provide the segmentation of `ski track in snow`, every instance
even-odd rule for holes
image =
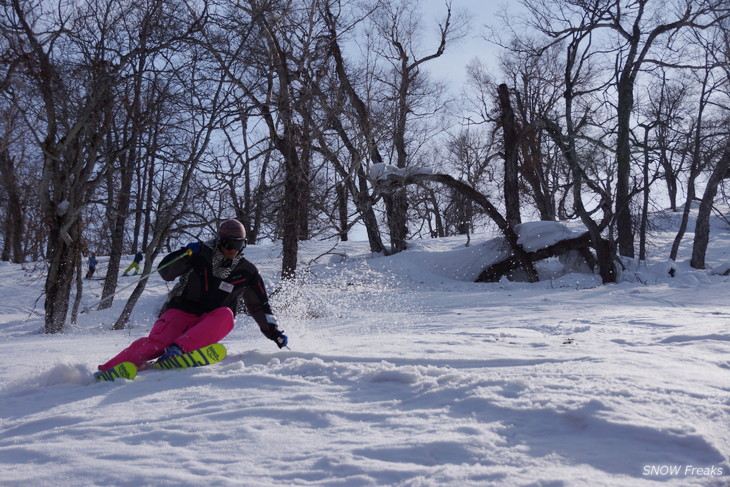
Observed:
[[[283,287],[271,296],[293,350],[278,351],[247,317],[238,318],[236,330],[224,340],[229,355],[218,365],[180,371],[143,370],[135,381],[91,383],[93,367],[148,331],[168,285],[153,276],[127,330],[109,330],[124,302],[118,298],[110,311],[85,313],[68,333],[56,336],[42,335],[42,303],[31,309],[42,283],[31,284],[20,267],[0,263],[2,290],[13,297],[1,306],[0,384],[0,484],[4,486],[257,486],[292,485],[323,486],[730,486],[730,313],[726,311],[729,278],[683,268],[675,280],[645,267],[618,285],[600,286],[593,276],[569,274],[532,285],[509,282],[478,284],[455,280],[446,267],[465,269],[480,249],[463,249],[460,238],[415,243],[409,251],[387,259],[368,255],[364,244],[351,243],[343,262],[314,263],[304,285]],[[246,249],[250,257],[271,280],[279,268],[273,245]],[[647,466],[679,466],[682,474],[646,475]],[[690,467],[722,469],[723,475],[684,473]],[[85,282],[88,301],[95,300],[100,281]],[[319,256],[323,247],[312,243],[303,250]],[[727,259],[726,251],[718,246],[713,253]]]

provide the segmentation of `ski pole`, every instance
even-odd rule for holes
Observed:
[[[186,252],[162,266],[157,268],[156,270],[152,271],[147,274],[140,277],[139,281],[149,278],[153,274],[165,268],[183,258],[192,255],[192,251],[188,248]],[[85,306],[81,312],[81,314],[88,312],[90,308],[98,306],[112,298],[117,294],[127,289],[132,286],[137,285],[139,282],[135,283],[132,283],[118,290],[112,294],[101,300],[93,305]]]

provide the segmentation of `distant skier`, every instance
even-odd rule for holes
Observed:
[[[88,271],[85,277],[89,279],[92,277],[95,272],[95,271],[97,264],[96,253],[92,251],[88,260]]]
[[[122,276],[128,276],[128,272],[133,269],[134,271],[133,275],[137,275],[140,270],[139,263],[143,261],[144,256],[142,252],[137,252],[132,262],[124,272]]]
[[[168,282],[180,277],[180,281],[173,289],[165,310],[156,321],[148,337],[138,339],[111,360],[99,366],[99,370],[105,371],[125,361],[131,362],[138,366],[152,359],[165,360],[218,342],[228,335],[234,326],[234,319],[238,304],[242,300],[246,310],[258,324],[262,333],[282,348],[288,344],[288,338],[279,328],[269,304],[263,280],[254,264],[244,258],[242,251],[245,246],[245,230],[242,224],[233,218],[221,223],[215,238],[205,242],[195,241],[178,250],[167,255],[158,266],[158,272]]]

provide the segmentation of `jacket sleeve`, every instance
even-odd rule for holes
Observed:
[[[247,312],[258,324],[262,333],[268,338],[275,341],[284,332],[278,328],[277,321],[269,304],[268,299],[263,280],[258,272],[250,284],[243,293],[243,297]]]
[[[192,259],[189,257],[180,257],[186,254],[188,249],[183,248],[169,254],[165,257],[162,260],[158,266],[158,272],[165,281],[171,281],[184,274],[192,268]],[[173,261],[175,261],[171,264],[168,264]],[[179,259],[176,262],[175,259]]]

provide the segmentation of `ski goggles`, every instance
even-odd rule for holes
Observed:
[[[230,250],[235,250],[240,251],[244,249],[246,245],[245,239],[239,238],[220,238],[218,244],[219,246],[225,249]]]

